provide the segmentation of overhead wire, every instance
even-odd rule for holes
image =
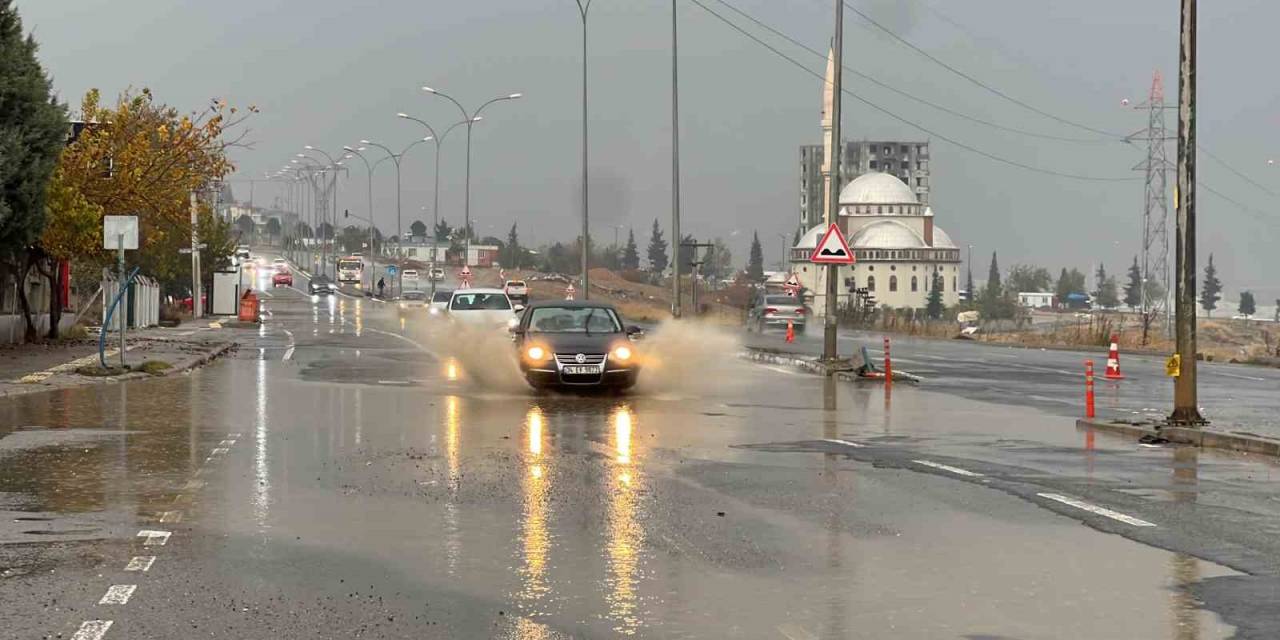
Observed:
[[[1047,169],[1003,157],[983,150],[938,132],[901,116],[849,90],[842,87],[842,93],[882,114],[960,148],[997,162],[1036,173],[1090,182],[1130,182],[1138,179],[1134,177],[1124,178],[1082,175]],[[694,4],[744,36],[760,45],[809,74],[828,84],[824,75],[814,71],[801,62],[711,9],[700,0],[689,0]]]
[[[1095,143],[1124,142],[1111,137],[1079,138],[1040,133],[1012,127],[969,115],[902,90],[847,65],[843,65],[843,69],[875,85],[914,101],[959,118],[998,130],[1025,136],[1056,141],[1078,143]],[[825,61],[827,56],[820,51],[809,46],[771,26],[725,0],[714,0],[750,22],[795,46],[808,52]]]

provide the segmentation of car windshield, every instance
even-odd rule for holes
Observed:
[[[767,296],[764,303],[771,305],[797,305],[799,304],[796,297],[791,296]]]
[[[449,302],[452,296],[452,292],[447,290],[437,290],[433,297],[432,302]]]
[[[529,331],[541,333],[621,333],[621,324],[614,311],[605,307],[540,307],[530,310]]]
[[[455,294],[451,303],[451,310],[511,310],[511,304],[505,294],[497,293],[478,293],[463,293]]]
[[[425,300],[425,294],[421,292],[415,291],[408,291],[403,294],[403,299],[407,300],[420,301]]]
[[[526,287],[525,282],[521,281],[511,281],[507,283],[507,287]]]

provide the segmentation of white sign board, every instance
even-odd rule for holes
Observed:
[[[117,216],[109,215],[104,217],[103,227],[104,231],[103,248],[113,250],[122,248],[128,250],[138,250],[138,216]],[[123,247],[120,246],[120,235],[123,235]]]

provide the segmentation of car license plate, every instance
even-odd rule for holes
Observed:
[[[563,373],[567,375],[598,375],[601,373],[601,369],[600,365],[565,365],[563,368]]]

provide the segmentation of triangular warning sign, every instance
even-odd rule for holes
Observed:
[[[816,247],[810,258],[810,263],[823,264],[851,264],[855,263],[855,258],[837,224],[831,224],[828,230]]]

